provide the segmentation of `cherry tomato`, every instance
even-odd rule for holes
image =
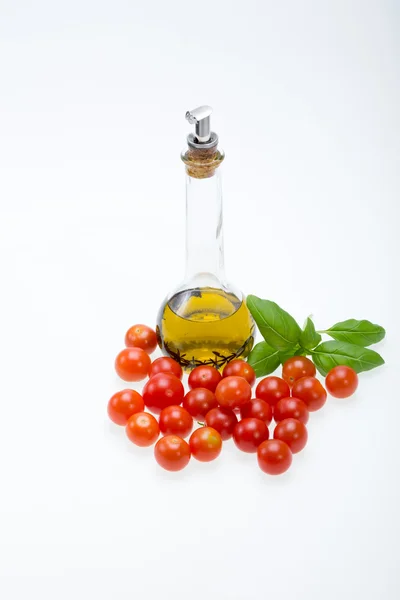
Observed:
[[[215,394],[208,389],[204,388],[196,388],[189,391],[184,398],[183,402],[183,406],[189,413],[193,417],[198,420],[203,419],[208,412],[213,408],[218,406],[218,403],[216,399]]]
[[[239,359],[234,359],[227,364],[224,369],[222,375],[223,377],[232,376],[238,376],[242,377],[247,380],[247,381],[252,387],[256,380],[256,375],[254,370],[250,364],[243,360]]]
[[[290,397],[286,398],[282,398],[275,406],[274,411],[274,421],[279,422],[288,418],[293,418],[298,420],[305,424],[309,421],[309,411],[306,404],[298,398]]]
[[[120,378],[126,381],[139,381],[145,378],[148,374],[151,364],[151,360],[148,354],[140,348],[126,348],[117,355],[115,362],[115,369]]]
[[[325,404],[327,396],[326,392],[319,380],[314,377],[303,377],[295,382],[292,390],[293,396],[303,400],[307,406],[309,411],[317,411]]]
[[[193,432],[189,440],[190,449],[193,457],[202,462],[208,462],[213,460],[219,456],[222,448],[222,439],[218,431],[211,427],[201,427]]]
[[[144,402],[142,397],[136,390],[126,389],[115,393],[110,399],[108,403],[108,413],[109,417],[114,423],[125,426],[129,418],[135,413],[144,411]]]
[[[149,379],[143,390],[143,399],[146,406],[154,413],[159,414],[162,410],[168,406],[181,404],[184,396],[184,389],[181,381],[174,375],[170,373],[158,373]]]
[[[270,376],[261,380],[257,386],[255,394],[257,398],[264,400],[273,407],[281,398],[290,396],[290,389],[287,383],[282,379],[278,377],[274,376]]]
[[[269,438],[269,431],[265,422],[255,418],[245,418],[238,422],[233,431],[233,438],[236,445],[242,451],[250,453],[255,453],[258,447],[261,443]]]
[[[140,412],[131,416],[128,421],[126,427],[126,433],[129,439],[135,444],[143,447],[152,445],[157,439],[159,435],[159,425],[154,416],[146,412]]]
[[[293,418],[289,418],[283,420],[276,425],[274,432],[274,439],[278,439],[286,443],[289,447],[292,453],[300,452],[305,446],[308,438],[308,434],[306,426],[301,422]]]
[[[281,474],[288,470],[292,462],[292,454],[288,445],[283,441],[276,439],[271,439],[260,444],[257,451],[258,464],[263,472],[273,475]]]
[[[163,409],[160,414],[159,421],[160,430],[164,434],[179,436],[183,438],[187,436],[191,433],[193,426],[193,418],[185,408],[177,405],[172,405]]]
[[[192,389],[201,387],[208,389],[213,392],[215,392],[217,385],[221,381],[222,377],[218,370],[213,367],[209,366],[199,366],[192,370],[189,376],[188,381],[189,387]]]
[[[215,393],[217,401],[222,407],[237,408],[249,402],[251,398],[251,386],[246,380],[241,377],[235,376],[230,376],[221,380],[216,389]]]
[[[176,435],[168,435],[159,439],[155,446],[154,451],[155,459],[160,466],[169,471],[178,471],[183,469],[190,462],[191,453],[189,445],[186,441]]]
[[[218,431],[224,441],[232,437],[233,430],[238,421],[238,420],[234,412],[229,408],[217,407],[212,409],[206,414],[205,419],[207,426],[211,427]]]
[[[178,362],[169,357],[161,357],[154,360],[150,367],[149,376],[151,377],[159,373],[171,373],[177,377],[178,379],[182,379],[183,372],[181,367]]]
[[[272,407],[265,401],[258,398],[255,398],[240,408],[241,419],[248,418],[256,418],[264,421],[268,426],[272,420],[273,412]]]
[[[282,378],[287,382],[289,386],[293,386],[294,382],[299,379],[306,376],[316,376],[316,368],[314,364],[311,360],[306,357],[302,356],[294,356],[285,361],[282,370]]]
[[[342,365],[338,365],[331,370],[327,375],[325,381],[326,388],[331,395],[337,398],[346,398],[352,395],[356,390],[358,386],[358,377],[356,372],[350,367]]]
[[[126,332],[125,339],[125,345],[128,347],[135,347],[140,348],[150,354],[156,349],[157,345],[157,339],[156,332],[147,326],[142,324],[138,324],[133,326]]]

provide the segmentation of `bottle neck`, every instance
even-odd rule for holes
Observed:
[[[221,179],[220,168],[216,168],[211,176],[202,178],[193,177],[187,173],[186,178],[186,264],[185,277],[186,281],[193,279],[209,281],[211,286],[215,278],[220,282],[224,280],[223,220]]]

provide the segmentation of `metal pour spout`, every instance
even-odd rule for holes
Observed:
[[[187,111],[185,116],[189,123],[195,124],[195,132],[198,143],[206,143],[210,141],[211,134],[210,123],[210,116],[212,112],[212,107],[205,105],[190,111]]]

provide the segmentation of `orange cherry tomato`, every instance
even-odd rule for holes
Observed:
[[[254,370],[252,366],[245,361],[241,359],[234,359],[228,363],[225,367],[223,371],[223,377],[234,376],[238,376],[242,377],[247,380],[247,381],[252,387],[256,380],[256,375]]]
[[[251,386],[244,378],[236,376],[230,376],[222,379],[215,390],[216,399],[221,406],[231,408],[231,409],[240,407],[249,402],[251,398]]]
[[[156,349],[157,345],[157,336],[155,331],[147,326],[142,324],[138,324],[133,326],[126,332],[125,339],[125,345],[128,347],[135,347],[140,348],[150,354]]]
[[[169,471],[179,471],[186,467],[190,460],[191,456],[190,448],[188,443],[177,435],[168,435],[159,439],[156,444],[154,450],[155,459],[161,467]]]
[[[218,431],[210,427],[201,427],[193,432],[189,440],[190,449],[193,457],[202,462],[208,462],[213,460],[219,456],[222,448],[222,439]]]
[[[145,412],[140,412],[131,416],[128,421],[126,427],[126,433],[130,441],[139,446],[144,447],[152,445],[157,439],[159,435],[159,424],[153,415]]]
[[[130,389],[125,389],[118,392],[111,397],[108,403],[108,414],[110,419],[116,424],[125,426],[129,418],[135,413],[144,411],[144,402],[142,396],[137,391]]]
[[[117,373],[123,380],[132,382],[133,381],[139,381],[143,379],[148,375],[151,363],[151,360],[148,354],[141,348],[126,348],[117,355],[115,362],[115,368]]]

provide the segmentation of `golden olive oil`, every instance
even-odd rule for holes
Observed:
[[[221,368],[232,359],[239,357],[247,357],[254,343],[254,323],[245,302],[232,293],[219,289],[207,287],[188,289],[177,293],[161,308],[158,318],[157,333],[160,346],[165,353],[179,362],[187,371],[199,365],[205,364]]]

